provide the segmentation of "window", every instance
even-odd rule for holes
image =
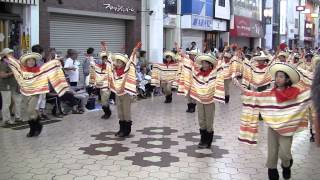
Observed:
[[[219,6],[225,7],[225,0],[219,0],[218,3]]]

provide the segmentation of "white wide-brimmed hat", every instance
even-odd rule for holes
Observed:
[[[9,48],[4,48],[0,53],[1,58],[3,56],[5,56],[9,54],[9,53],[13,53],[15,51]]]
[[[166,58],[166,56],[171,56],[173,60],[176,60],[176,54],[171,51],[165,51],[164,54],[164,58]]]
[[[292,83],[295,84],[299,82],[300,80],[300,75],[296,69],[296,68],[286,63],[280,62],[278,62],[270,66],[269,71],[273,78],[275,79],[275,76],[278,71],[281,71],[287,74],[289,77]]]
[[[111,52],[109,52],[103,51],[99,53],[100,58],[102,58],[106,56],[108,57],[111,56]]]
[[[36,59],[34,60],[38,61],[42,59],[42,57],[39,53],[29,52],[30,53],[26,53],[21,56],[20,59],[19,59],[22,65],[26,65],[26,61],[29,59]]]
[[[216,65],[217,61],[215,57],[211,55],[207,54],[204,54],[196,56],[195,61],[199,64],[201,64],[202,61],[206,61],[212,64],[212,65]]]
[[[120,60],[126,64],[129,60],[128,56],[126,54],[118,53],[113,53],[111,56],[112,60],[115,61],[118,59],[119,60]]]
[[[269,61],[273,58],[271,56],[266,54],[262,51],[261,51],[258,53],[253,55],[252,60],[255,61],[260,61],[269,60]]]

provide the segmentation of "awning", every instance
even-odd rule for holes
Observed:
[[[10,3],[21,4],[32,5],[36,5],[36,0],[0,0],[0,2]]]

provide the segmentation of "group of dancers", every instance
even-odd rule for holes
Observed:
[[[161,88],[165,96],[164,104],[173,102],[172,89],[177,89],[177,94],[186,96],[187,102],[187,113],[194,113],[197,108],[198,116],[200,137],[199,148],[211,148],[214,130],[215,103],[229,103],[230,99],[229,89],[232,82],[237,86],[242,93],[243,108],[240,120],[240,134],[238,139],[242,142],[253,144],[257,144],[258,122],[262,120],[268,125],[268,153],[267,162],[269,180],[279,180],[279,174],[277,168],[278,156],[281,160],[282,174],[285,179],[291,178],[291,168],[293,161],[291,150],[293,134],[304,129],[310,124],[318,126],[315,114],[315,109],[310,100],[310,91],[315,70],[320,61],[320,57],[316,54],[299,52],[292,52],[288,50],[280,51],[273,56],[264,51],[258,51],[253,54],[245,54],[240,48],[233,50],[227,46],[220,54],[200,53],[197,49],[183,52],[176,42],[175,48],[178,52],[164,51],[164,62],[152,64],[151,77],[151,84],[156,87]],[[109,52],[106,43],[102,42],[100,55],[101,63],[91,62],[90,67],[90,84],[100,89],[102,108],[104,112],[103,119],[109,119],[112,113],[109,104],[110,91],[116,93],[116,101],[119,123],[119,128],[115,136],[126,137],[130,136],[132,123],[131,110],[132,96],[137,95],[136,68],[137,59],[136,54],[141,46],[140,42],[136,44],[130,56],[120,53]],[[59,60],[52,60],[39,67],[35,67],[35,63],[42,55],[35,53],[26,53],[17,60],[11,55],[7,55],[6,60],[20,86],[21,93],[28,97],[28,122],[30,126],[28,137],[38,136],[41,132],[42,127],[35,109],[39,94],[49,93],[50,84],[60,97],[68,90],[69,85],[64,75],[62,66]]]

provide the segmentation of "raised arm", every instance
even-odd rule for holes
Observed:
[[[101,46],[101,51],[103,51],[107,52],[108,48],[107,49],[107,45],[105,41],[102,41],[100,42]]]

